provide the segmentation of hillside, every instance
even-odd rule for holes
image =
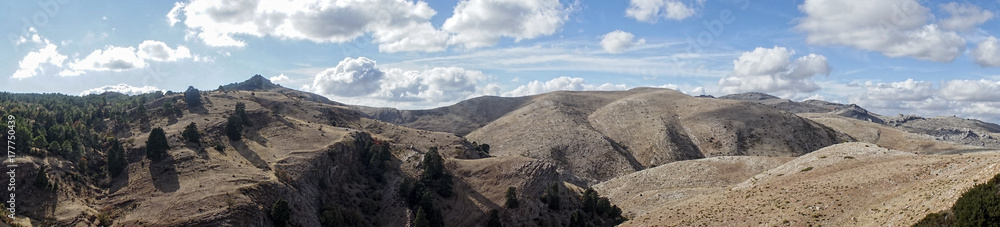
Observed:
[[[845,225],[898,226],[912,225],[927,214],[947,209],[965,189],[977,182],[983,182],[1000,171],[1000,167],[995,165],[1000,159],[999,153],[991,152],[957,155],[929,156],[883,148],[867,143],[845,143],[818,150],[758,174],[725,190],[686,196],[661,203],[655,210],[636,216],[624,226],[677,225],[687,226],[696,225],[824,225],[841,226]],[[629,199],[612,196],[612,201],[625,201]]]
[[[509,113],[466,136],[471,141],[490,144],[496,156],[522,156],[553,161],[579,185],[586,186],[643,169],[671,162],[709,157],[741,155],[764,156],[797,156],[849,138],[814,122],[762,105],[736,101],[691,97],[670,89],[642,88],[615,92],[555,92],[536,96],[523,107]]]

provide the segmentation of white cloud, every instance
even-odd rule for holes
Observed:
[[[191,58],[192,56],[189,49],[179,44],[176,49],[172,49],[167,45],[164,42],[152,40],[144,40],[138,47],[137,56],[143,59],[147,59],[155,61],[166,61],[170,62],[182,59]]]
[[[908,79],[903,81],[884,83],[875,83],[868,81],[864,83],[862,92],[849,97],[849,101],[879,113],[886,114],[916,114],[926,116],[956,115],[962,117],[969,117],[996,122],[1000,121],[1000,115],[997,114],[1000,109],[1000,81],[990,80],[957,80],[943,81],[940,87],[937,87],[931,82]]]
[[[82,59],[78,59],[69,64],[70,68],[75,71],[123,71],[133,69],[146,67],[146,62],[138,56],[134,47],[126,47],[108,46],[103,49],[99,49],[94,51]]]
[[[448,104],[474,97],[484,95],[500,95],[500,87],[495,84],[480,85],[489,77],[479,71],[453,67],[440,67],[419,71],[413,70],[409,71],[397,68],[379,68],[374,60],[363,57],[357,58],[347,58],[339,63],[337,67],[328,69],[316,75],[312,84],[302,87],[306,90],[329,96],[334,96],[339,101],[377,106],[412,107],[430,107]]]
[[[168,22],[170,26],[174,26],[176,24],[180,21],[179,17],[181,16],[183,8],[187,5],[186,4],[182,2],[175,2],[174,7],[168,12],[167,16]]]
[[[289,82],[290,80],[290,78],[283,74],[281,74],[277,76],[273,76],[268,78],[272,83],[276,83]]]
[[[978,44],[976,48],[972,50],[970,54],[976,63],[982,67],[1000,67],[1000,41],[995,37],[991,36]]]
[[[673,20],[683,20],[694,15],[697,11],[691,6],[694,4],[686,4],[678,0],[630,0],[629,6],[626,10],[626,17],[633,18],[640,22],[655,23],[661,18]],[[704,0],[698,0],[697,5],[704,5]]]
[[[552,34],[559,30],[566,21],[573,7],[564,6],[557,0],[461,0],[455,8],[453,16],[447,19],[442,26],[443,30],[454,33],[448,43],[454,45],[461,45],[467,48],[485,47],[495,45],[501,37],[510,37],[518,41]]]
[[[81,96],[92,94],[101,94],[107,92],[115,92],[124,94],[133,95],[148,93],[158,91],[162,91],[164,90],[153,86],[149,86],[137,87],[122,83],[115,85],[108,85],[96,88],[86,90],[80,93]]]
[[[817,75],[828,75],[831,70],[825,57],[821,55],[810,54],[791,61],[794,52],[783,47],[765,48],[759,47],[751,52],[745,52],[737,59],[733,61],[734,66],[731,74],[724,78],[720,79],[719,84],[723,93],[759,92],[775,93],[780,96],[787,97],[795,94],[813,92],[821,88],[810,79]]]
[[[628,88],[625,84],[616,84],[606,83],[598,85],[588,84],[583,78],[562,76],[548,81],[543,82],[536,80],[530,82],[524,85],[518,87],[509,92],[504,93],[503,96],[525,96],[563,90],[570,91],[606,90],[624,90]]]
[[[977,6],[969,4],[961,4],[954,2],[941,5],[941,9],[950,14],[950,17],[939,22],[938,24],[944,29],[956,31],[967,31],[993,18],[994,14],[990,11],[981,9]]]
[[[993,102],[1000,101],[1000,81],[995,81],[983,79],[981,80],[953,80],[945,82],[941,89],[941,97],[949,100],[966,101],[989,101]]]
[[[879,52],[889,57],[910,57],[923,60],[942,62],[951,62],[966,49],[966,41],[955,32],[942,30],[935,24],[927,24],[931,11],[914,0],[852,1],[854,0],[808,0],[798,8],[807,16],[802,18],[796,28],[807,33],[807,42],[816,45],[844,45],[863,50]]]
[[[67,56],[58,53],[57,46],[54,44],[48,42],[48,40],[44,40],[45,44],[44,47],[38,50],[30,52],[19,62],[19,69],[14,72],[11,78],[20,79],[34,77],[41,71],[43,72],[51,70],[58,70],[56,69],[46,69],[49,67],[42,67],[44,64],[56,67],[62,67],[65,60],[66,60]]]
[[[261,37],[268,36],[281,39],[308,40],[319,43],[341,43],[350,41],[367,33],[371,33],[374,40],[383,52],[412,51],[442,51],[446,47],[448,34],[433,27],[428,20],[437,13],[423,1],[395,0],[345,1],[295,0],[289,1],[267,0],[216,1],[206,0],[194,0],[187,4],[177,4],[167,16],[171,25],[180,21],[179,17],[184,16],[183,24],[188,28],[189,38],[198,38],[209,46],[242,47],[247,43],[236,36],[246,36]]]
[[[927,99],[935,95],[936,91],[932,83],[924,81],[916,81],[911,78],[905,81],[886,83],[871,83],[870,81],[865,84],[867,97],[878,100],[901,101],[917,101]]]
[[[626,50],[634,46],[641,45],[645,43],[645,39],[639,39],[638,41],[632,42],[635,37],[632,33],[626,32],[620,30],[616,30],[608,33],[602,36],[601,45],[606,52],[614,54],[622,53]]]
[[[338,63],[336,67],[327,69],[316,75],[313,83],[310,87],[311,90],[319,93],[344,97],[351,97],[367,95],[376,92],[381,86],[380,81],[385,77],[385,73],[376,67],[376,61],[364,57],[360,57],[355,59],[347,58]]]

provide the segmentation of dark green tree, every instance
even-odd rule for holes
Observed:
[[[271,212],[271,216],[273,221],[276,226],[285,226],[287,225],[291,215],[291,210],[288,204],[288,202],[283,199],[279,199],[272,205]]]
[[[506,193],[505,198],[506,196],[505,208],[514,209],[519,207],[519,202],[517,198],[517,188],[515,187],[509,187]]]
[[[240,118],[241,122],[241,124],[248,126],[250,126],[250,120],[247,116],[245,103],[241,102],[237,102],[235,106],[235,114]]]
[[[148,159],[155,160],[159,160],[164,157],[169,149],[169,145],[164,131],[162,128],[158,127],[151,130],[150,134],[146,142],[146,154]]]
[[[126,168],[127,164],[127,160],[125,156],[124,150],[120,142],[116,138],[109,141],[110,145],[110,149],[107,155],[107,163],[109,172],[112,177],[116,177]]]
[[[49,151],[57,154],[61,153],[62,149],[60,143],[57,141],[51,141],[49,144],[48,149]]]
[[[32,142],[33,147],[42,148],[47,148],[48,144],[49,144],[44,134],[40,134],[37,136],[35,136]]]
[[[52,186],[52,185],[47,176],[46,171],[46,167],[42,166],[39,171],[36,175],[33,182],[36,187],[41,188],[48,188]]]
[[[243,128],[243,124],[239,117],[234,115],[235,116],[231,116],[227,119],[226,130],[226,135],[230,140],[237,141],[243,139],[241,138]]]
[[[432,147],[425,154],[421,165],[423,166],[424,170],[421,177],[421,181],[426,185],[431,188],[439,195],[443,197],[450,197],[452,193],[452,182],[451,175],[444,170],[443,160],[436,147]]]
[[[583,208],[585,212],[591,213],[595,212],[597,207],[598,195],[596,191],[595,191],[591,188],[587,188],[582,196]]]
[[[545,203],[550,210],[558,210],[561,208],[558,185],[557,183],[550,183],[545,192],[542,196],[541,199],[542,202]]]
[[[201,96],[200,91],[192,86],[189,86],[185,92],[184,93],[184,99],[188,106],[190,107],[194,107],[202,105],[201,100]]]
[[[201,136],[197,129],[197,126],[195,122],[192,122],[188,125],[187,125],[182,133],[182,136],[188,141],[200,145]]]
[[[416,227],[429,227],[431,226],[426,213],[423,209],[422,207],[418,207],[415,217],[413,221],[413,226]]]
[[[503,224],[500,218],[498,210],[491,210],[488,215],[487,224],[486,222],[486,227],[503,227]]]

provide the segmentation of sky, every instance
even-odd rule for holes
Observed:
[[[444,106],[478,96],[525,96],[559,90],[622,90],[640,87],[670,88],[692,95],[722,95],[744,92],[762,92],[797,101],[812,99],[857,104],[882,115],[915,114],[926,116],[956,116],[1000,123],[1000,14],[1000,1],[852,0],[761,1],[739,0],[635,0],[613,1],[527,0],[365,0],[105,1],[41,0],[37,1],[3,1],[0,5],[0,28],[4,38],[0,50],[0,90],[12,92],[57,93],[84,95],[112,91],[133,94],[162,90],[182,91],[189,86],[209,90],[259,74],[285,87],[316,93],[343,103],[405,109],[423,109]]]

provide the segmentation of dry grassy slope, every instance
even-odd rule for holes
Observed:
[[[627,217],[635,217],[669,204],[702,194],[718,193],[753,176],[782,164],[795,158],[785,157],[727,156],[681,161],[669,163],[615,178],[592,186],[600,195],[607,196],[613,203],[623,208],[623,214]]]
[[[324,159],[327,148],[338,144],[348,135],[362,129],[377,129],[381,134],[375,136],[397,142],[394,153],[401,161],[405,171],[413,172],[420,156],[414,152],[431,146],[456,147],[444,154],[461,155],[457,148],[466,143],[452,134],[429,132],[399,127],[391,127],[384,123],[358,117],[354,112],[343,107],[303,100],[298,96],[285,94],[283,88],[269,91],[240,91],[224,93],[213,92],[203,95],[205,107],[186,110],[183,117],[154,117],[147,126],[135,127],[128,139],[136,142],[127,145],[130,163],[127,169],[128,174],[114,179],[108,196],[96,202],[95,207],[113,207],[117,224],[128,226],[167,226],[190,225],[219,226],[257,226],[271,223],[266,213],[269,208],[258,205],[271,203],[279,196],[288,196],[292,200],[295,219],[306,220],[303,225],[316,225],[317,196],[322,193],[315,191],[314,177],[299,177],[315,169],[303,169],[303,166],[315,166],[315,161]],[[145,158],[142,149],[150,127],[164,127],[172,148],[167,159],[153,164]],[[244,102],[253,125],[247,129],[243,140],[232,142],[224,137],[225,118],[231,114],[236,102]],[[207,147],[199,148],[181,141],[180,133],[189,122],[196,122],[207,142],[222,141],[228,146],[221,152]],[[385,214],[383,224],[405,224],[405,212],[392,203],[383,206],[396,207]],[[265,190],[274,190],[262,193],[268,196],[250,196],[241,192]],[[275,175],[288,175],[290,180],[282,181]],[[318,169],[331,172],[337,165]],[[390,189],[384,189],[388,196],[395,192]],[[347,158],[341,162],[354,161]],[[314,185],[305,187],[297,184]]]
[[[537,96],[528,104],[469,134],[469,140],[490,144],[495,155],[506,156],[521,156],[552,160],[558,164],[560,169],[582,179],[575,184],[589,185],[649,167],[673,161],[705,157],[734,155],[789,156],[799,155],[824,147],[842,139],[819,124],[762,105],[737,101],[691,97],[669,89],[641,88],[617,92],[555,92]]]
[[[977,182],[983,182],[1000,172],[1000,154],[995,151],[960,155],[917,155],[907,152],[892,150],[867,143],[844,143],[818,150],[752,177],[729,190],[698,195],[681,201],[663,205],[658,209],[632,219],[624,226],[760,225],[798,226],[811,225],[840,226],[905,226],[913,224],[928,213],[937,212],[950,207],[962,192]]]
[[[982,149],[982,147],[956,144],[951,142],[935,140],[932,136],[910,133],[883,125],[828,113],[824,114],[818,113],[804,113],[798,115],[822,124],[839,132],[845,133],[860,142],[874,143],[882,147],[898,150],[916,152],[922,154],[929,154],[947,151],[975,149]]]

